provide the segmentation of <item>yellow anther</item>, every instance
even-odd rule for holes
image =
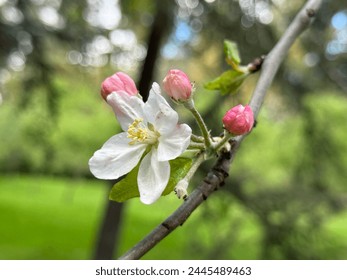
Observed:
[[[159,132],[157,132],[153,126],[149,122],[147,125],[143,124],[143,119],[139,118],[138,118],[133,121],[133,123],[129,125],[127,132],[127,137],[131,139],[131,140],[128,145],[132,145],[138,143],[155,144],[160,136]]]
[[[142,124],[143,120],[144,119],[139,118],[137,119],[135,119],[133,123],[129,125],[127,133],[128,133],[127,137],[133,140],[128,143],[131,145],[132,145],[138,142],[144,142],[148,137],[148,129]]]

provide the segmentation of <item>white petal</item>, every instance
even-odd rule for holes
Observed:
[[[96,151],[92,157],[89,161],[90,170],[94,176],[100,179],[116,179],[129,172],[137,165],[142,155],[146,148],[146,145],[143,144],[131,145],[128,144],[130,140],[127,136],[127,133],[123,132],[112,137],[106,142],[100,150]]]
[[[149,97],[147,101],[144,106],[144,112],[146,116],[146,119],[149,123],[153,124],[155,128],[159,133],[164,135],[170,133],[175,127],[178,121],[178,115],[176,111],[172,109],[163,96],[161,96],[160,91],[159,85],[154,82],[150,91]]]
[[[159,137],[158,154],[158,161],[166,161],[174,159],[180,155],[186,150],[189,145],[192,131],[188,125],[184,124],[181,124],[176,126],[174,130],[170,134]]]
[[[138,175],[138,184],[140,195],[140,200],[146,204],[150,204],[156,201],[160,197],[166,186],[169,180],[170,172],[170,167],[169,162],[158,162],[157,155],[157,151],[154,147],[146,156],[145,156],[141,162]]]
[[[150,97],[151,95],[155,97],[156,99],[157,97],[155,96],[160,96],[158,97],[162,100],[160,102],[167,105],[168,106],[170,106],[163,96],[161,95],[161,91],[160,87],[158,83],[154,82],[152,85],[152,87],[150,91],[150,95],[149,93]]]
[[[115,113],[118,120],[123,130],[123,131],[127,131],[129,126],[135,119],[144,118],[143,108],[144,102],[137,96],[131,96],[125,92],[121,91],[117,92],[113,92],[107,96],[107,102],[112,108]]]

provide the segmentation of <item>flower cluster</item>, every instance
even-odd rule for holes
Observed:
[[[89,161],[89,166],[93,175],[100,179],[117,179],[138,167],[137,184],[141,201],[146,204],[150,204],[154,202],[161,196],[169,181],[171,172],[170,161],[180,157],[188,149],[198,150],[194,155],[193,163],[189,171],[185,173],[177,185],[175,191],[178,196],[184,198],[188,195],[186,191],[190,179],[202,161],[212,154],[218,153],[219,149],[232,137],[250,132],[253,126],[254,119],[251,107],[239,105],[232,108],[226,113],[222,120],[224,127],[227,132],[219,143],[215,143],[201,117],[195,108],[193,100],[193,87],[187,75],[182,71],[175,69],[169,71],[163,81],[164,90],[172,100],[185,105],[193,114],[201,130],[203,136],[193,135],[190,127],[186,124],[178,124],[178,113],[172,108],[161,94],[160,85],[153,83],[148,99],[145,103],[139,94],[134,81],[126,74],[119,72],[105,79],[101,86],[101,96],[112,108],[123,131],[113,136],[98,150],[94,154]]]
[[[137,181],[140,194],[140,198],[143,203],[149,204],[154,202],[160,197],[168,182],[170,175],[170,169],[169,160],[174,159],[183,153],[190,143],[191,129],[187,124],[178,124],[178,115],[160,94],[160,88],[158,84],[154,83],[149,95],[148,101],[144,102],[139,96],[132,94],[135,92],[132,80],[124,79],[121,84],[118,79],[113,79],[114,75],[102,84],[101,96],[106,97],[107,103],[111,106],[119,122],[123,131],[109,139],[98,152],[97,150],[89,162],[90,169],[94,176],[100,179],[116,179],[128,173],[140,162],[138,177]],[[110,85],[114,84],[114,91]]]

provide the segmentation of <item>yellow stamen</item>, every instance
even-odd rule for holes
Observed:
[[[129,145],[133,145],[140,142],[141,143],[154,144],[157,140],[159,136],[160,136],[158,132],[153,129],[154,130],[151,130],[143,124],[143,119],[139,118],[135,119],[133,123],[129,125],[127,132],[128,133],[127,137],[133,140],[129,142]]]

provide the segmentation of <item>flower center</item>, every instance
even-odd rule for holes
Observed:
[[[143,123],[143,119],[139,118],[136,118],[133,123],[129,125],[127,132],[127,137],[131,139],[131,140],[128,145],[133,145],[137,143],[153,144],[156,143],[160,135],[150,123],[146,127]]]

